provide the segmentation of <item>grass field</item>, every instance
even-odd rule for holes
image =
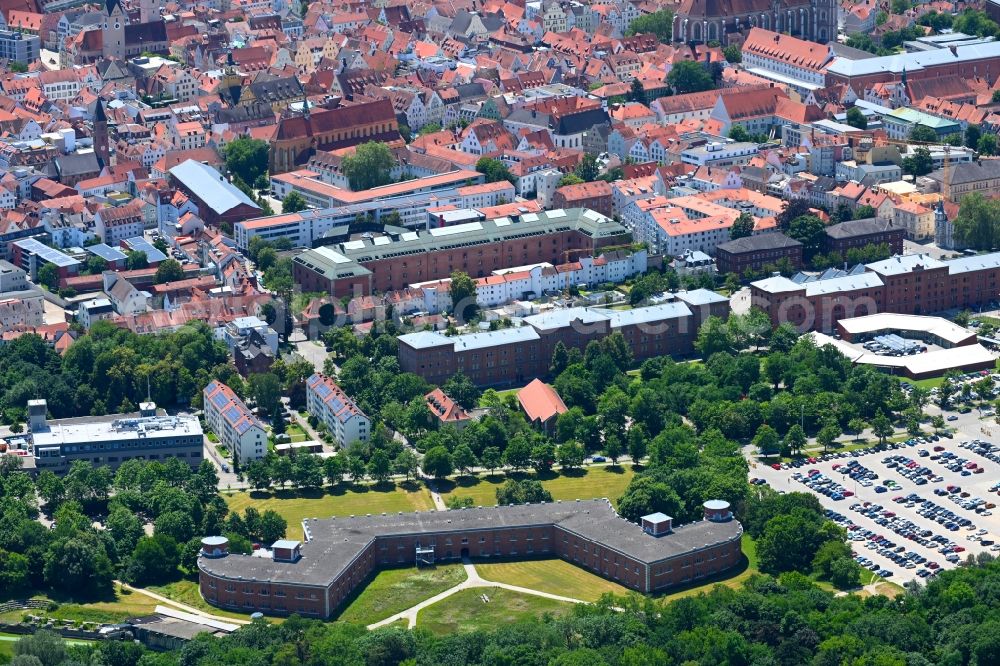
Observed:
[[[476,569],[483,578],[492,581],[510,584],[568,597],[592,602],[596,601],[605,593],[625,595],[631,592],[628,588],[603,578],[565,561],[557,559],[502,562],[476,562]]]
[[[493,629],[547,613],[558,616],[570,613],[573,604],[509,591],[499,588],[477,588],[460,591],[449,597],[420,611],[417,617],[417,626],[439,635]],[[484,593],[491,600],[484,604],[481,597]]]
[[[49,617],[58,620],[65,620],[80,622],[115,623],[131,617],[151,614],[158,602],[147,596],[122,589],[116,586],[113,598],[85,603],[77,603],[70,601],[53,600],[59,604],[57,610],[51,611],[42,609],[20,610],[11,611],[0,615],[0,620],[18,623],[25,614]],[[36,595],[32,598],[50,599],[45,595]]]
[[[303,429],[296,423],[291,423],[286,426],[286,434],[290,437],[289,441],[293,443],[298,442],[303,442],[308,439],[307,435]]]
[[[273,509],[283,516],[288,522],[287,538],[302,539],[301,521],[306,518],[326,518],[334,516],[364,515],[369,513],[422,511],[433,509],[433,502],[426,488],[415,483],[408,484],[384,485],[341,486],[331,491],[326,490],[309,493],[290,490],[238,492],[223,495],[230,510],[243,512],[250,505],[261,511]]]
[[[459,563],[418,570],[412,567],[380,571],[345,608],[337,620],[365,625],[380,621],[454,586],[466,579],[463,567]]]
[[[571,501],[577,499],[591,499],[597,497],[607,497],[615,505],[634,475],[630,465],[623,465],[618,467],[598,466],[589,467],[571,474],[548,474],[541,477],[542,485],[552,494],[553,500]],[[472,497],[474,506],[490,506],[496,504],[496,489],[508,479],[505,475],[477,477],[462,477],[454,481],[441,484],[442,497],[446,502],[450,496]],[[532,473],[524,474],[522,478],[535,479],[539,477]]]
[[[197,581],[183,579],[165,585],[151,586],[147,589],[170,599],[217,616],[245,620],[250,620],[250,614],[237,613],[221,609],[211,605],[201,597]]]

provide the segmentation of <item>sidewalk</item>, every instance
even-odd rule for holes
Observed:
[[[466,580],[454,586],[405,610],[378,622],[368,625],[367,629],[371,630],[390,625],[403,619],[407,620],[409,630],[416,626],[417,615],[423,609],[445,599],[462,590],[480,588],[500,588],[519,593],[542,597],[562,602],[581,604],[589,602],[581,600],[508,584],[490,581],[482,578],[470,560],[464,558],[463,565],[467,576]]]
[[[234,624],[250,624],[250,621],[246,620],[213,615],[188,605],[176,601],[159,594],[143,588],[134,587],[122,581],[114,581],[120,586],[133,592],[142,594],[168,605],[175,607],[185,612],[221,622],[226,622]]]

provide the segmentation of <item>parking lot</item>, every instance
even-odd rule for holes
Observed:
[[[827,510],[830,518],[848,530],[855,556],[862,566],[897,583],[932,577],[936,571],[954,567],[971,553],[1000,551],[1000,508],[990,507],[999,503],[1000,448],[977,432],[956,433],[952,439],[921,438],[852,453],[834,453],[780,466],[780,470],[759,462],[751,470],[751,477],[762,479],[777,491],[813,492]]]

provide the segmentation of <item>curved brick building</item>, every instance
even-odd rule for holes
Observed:
[[[472,508],[460,510],[307,520],[303,524],[306,542],[282,540],[272,545],[272,558],[228,554],[226,540],[211,536],[205,540],[199,561],[201,595],[212,605],[246,612],[331,617],[354,590],[379,569],[471,557],[475,558],[558,557],[640,592],[656,592],[725,571],[742,562],[740,543],[743,528],[733,517],[728,504],[717,500],[705,503],[705,520],[673,529],[671,518],[660,513],[643,517],[641,527],[620,517],[606,499],[582,501]]]

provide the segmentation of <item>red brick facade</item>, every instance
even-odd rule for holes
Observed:
[[[295,613],[313,617],[331,617],[345,600],[379,569],[413,565],[415,545],[434,546],[437,560],[455,561],[463,557],[484,558],[513,558],[558,557],[629,588],[645,593],[654,592],[714,575],[736,566],[742,561],[741,543],[742,527],[734,521],[730,538],[706,547],[698,547],[655,562],[642,562],[615,549],[557,524],[525,526],[499,526],[438,533],[406,534],[388,534],[377,537],[363,548],[338,577],[327,585],[298,585],[273,583],[267,580],[235,579],[209,573],[200,566],[200,590],[204,599],[214,606],[247,612],[259,611],[279,615]]]

